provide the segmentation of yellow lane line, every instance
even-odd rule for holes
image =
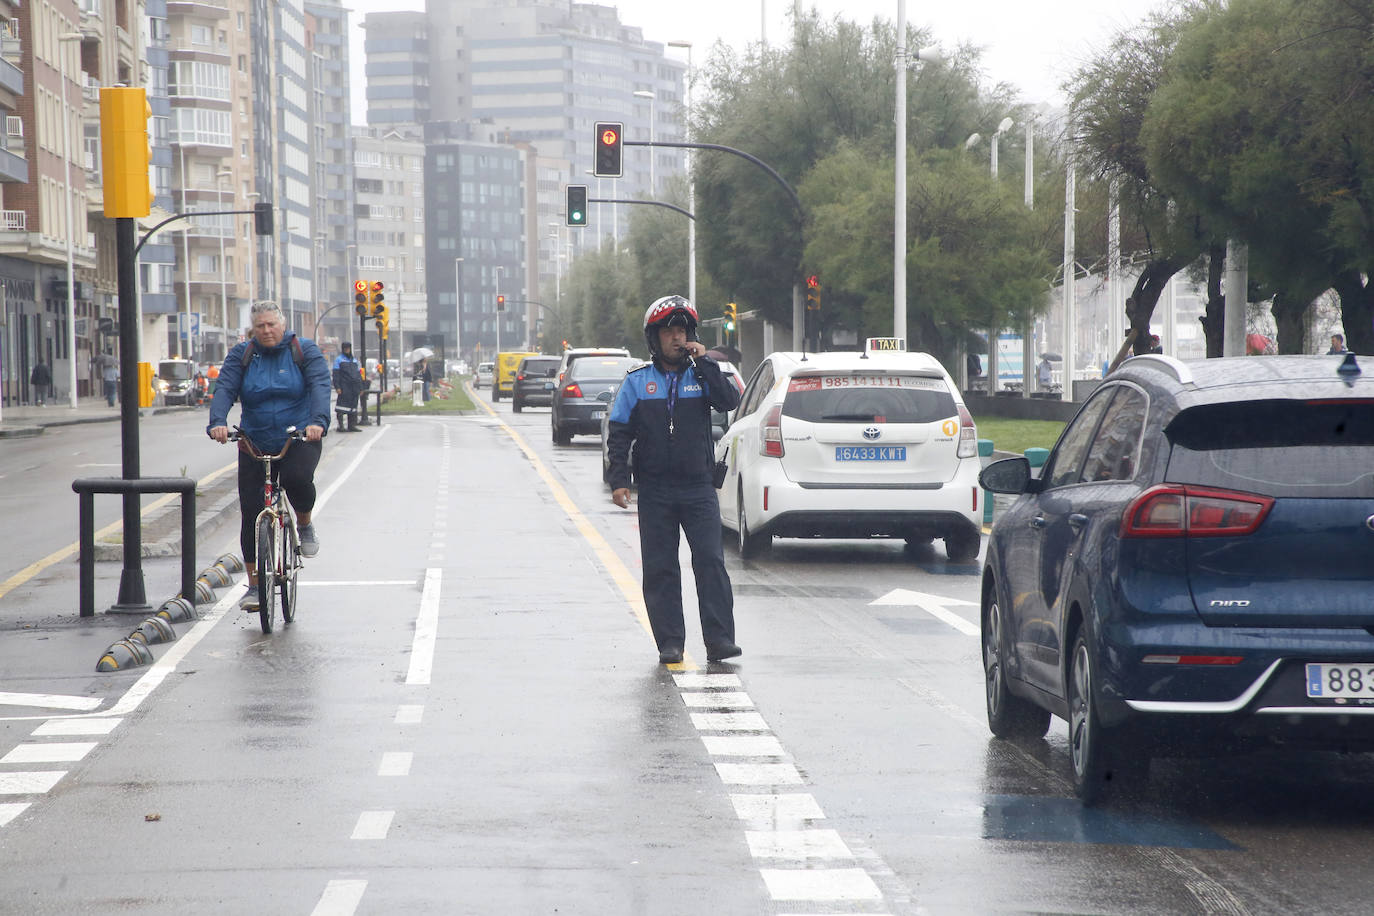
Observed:
[[[624,563],[581,511],[522,436],[502,419],[497,412],[484,401],[477,399],[477,403],[495,419],[531,462],[536,472],[548,486],[553,496],[588,543],[621,592],[642,628],[652,637],[652,632],[639,583]],[[667,666],[674,669],[691,666],[685,661],[683,665]]]
[[[15,588],[25,583],[39,573],[51,566],[66,559],[79,551],[79,541],[68,545],[41,559],[25,567],[4,581],[0,583],[0,599]],[[180,494],[170,493],[159,497],[142,509],[139,517],[144,517],[178,498]],[[208,474],[197,482],[197,487],[203,487],[237,467],[237,460]],[[94,532],[94,536],[97,540],[122,529],[122,518]]]

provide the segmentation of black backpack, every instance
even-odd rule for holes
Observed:
[[[305,356],[298,337],[293,335],[290,340],[292,349],[293,359],[298,368],[303,368],[305,361]],[[247,367],[255,351],[255,340],[250,338],[241,356],[241,367]]]

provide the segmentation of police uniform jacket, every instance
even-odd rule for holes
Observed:
[[[714,449],[710,420],[710,407],[727,412],[739,404],[739,393],[721,372],[718,364],[707,356],[696,357],[695,368],[685,363],[681,372],[673,373],[662,368],[657,361],[628,372],[619,389],[608,419],[609,482],[613,489],[630,487],[629,457],[632,445],[634,453],[634,478],[642,485],[666,484],[677,485],[711,483]]]

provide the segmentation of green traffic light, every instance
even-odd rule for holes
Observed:
[[[574,224],[581,224],[584,220],[584,214],[580,211],[573,211],[570,216],[571,220]]]

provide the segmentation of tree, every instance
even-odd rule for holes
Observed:
[[[1213,0],[1199,0],[1175,11],[1154,14],[1144,23],[1117,33],[1107,48],[1074,74],[1069,85],[1073,100],[1074,138],[1089,174],[1100,181],[1118,183],[1123,227],[1123,255],[1128,252],[1144,265],[1126,304],[1136,354],[1148,350],[1151,319],[1159,298],[1171,277],[1207,251],[1215,252],[1216,237],[1198,212],[1173,199],[1158,183],[1150,169],[1141,132],[1156,91],[1166,74],[1172,52],[1187,25],[1214,14]],[[1210,307],[1208,322],[1214,322]]]

